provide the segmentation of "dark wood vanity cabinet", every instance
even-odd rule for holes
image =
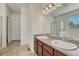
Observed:
[[[53,48],[52,48],[47,45],[43,43],[43,56],[52,56],[53,54]]]
[[[51,47],[46,44],[42,42],[37,39],[35,39],[34,42],[34,49],[37,55],[40,56],[66,56],[64,54]]]
[[[54,49],[54,56],[63,56],[65,55],[60,52]]]
[[[53,56],[49,53],[47,53],[49,52],[44,49],[43,50],[43,56]]]
[[[43,48],[43,43],[40,41],[38,41],[38,49],[37,47],[38,51],[37,52],[39,56],[40,56],[44,55],[42,54],[43,50],[42,46]]]
[[[34,50],[36,53],[37,55],[37,49],[38,48],[37,44],[38,46],[37,41],[35,38],[34,43]]]

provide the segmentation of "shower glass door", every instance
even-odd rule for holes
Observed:
[[[2,17],[0,15],[0,47],[2,47]]]

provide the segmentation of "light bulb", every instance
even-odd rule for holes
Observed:
[[[50,13],[47,11],[49,10],[44,9],[43,8],[43,13],[46,14]]]
[[[49,9],[52,8],[52,4],[49,4],[48,7]]]
[[[45,13],[45,10],[43,8],[43,13]]]
[[[50,10],[47,8],[49,7],[44,8],[46,9],[46,11]]]

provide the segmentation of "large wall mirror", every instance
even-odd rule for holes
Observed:
[[[73,38],[73,40],[79,41],[79,10],[76,10],[69,12],[65,14],[60,15],[55,17],[55,21],[50,24],[51,28],[50,26],[51,31],[49,31],[53,34],[58,36],[60,32],[61,34],[61,31],[65,31],[68,35],[69,36]],[[71,39],[70,38],[70,40],[71,40]]]
[[[73,38],[73,40],[75,40],[79,41],[79,15],[75,13],[71,13],[73,12],[69,13],[68,14],[57,17],[56,16],[55,22],[52,22],[50,29],[51,29],[51,33],[58,36],[58,35],[61,31],[65,31],[69,36]]]

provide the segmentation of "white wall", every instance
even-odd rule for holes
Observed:
[[[43,34],[43,30],[42,32],[43,28],[43,21],[42,16],[39,16],[39,18],[34,18],[33,21],[33,34]]]
[[[54,22],[54,18],[49,14],[47,15],[43,15],[43,9],[42,5],[38,4],[31,4],[30,9],[31,17],[32,21],[32,25],[33,35],[34,37],[34,34],[41,34],[50,33],[50,24],[53,20]],[[31,44],[32,44],[31,47],[35,47],[33,46],[34,42],[34,38],[33,40],[30,40]]]
[[[49,16],[45,16],[39,15],[39,18],[33,20],[33,23],[34,27],[33,25],[34,30],[33,33],[36,34],[41,34],[50,33],[50,17]],[[47,17],[48,17],[48,18],[47,19]],[[53,19],[53,18],[52,17],[52,19]],[[35,22],[35,20],[36,20],[36,21]]]
[[[50,31],[50,24],[53,19],[50,15],[45,16],[47,15],[43,16],[42,15],[42,10],[41,5],[35,4],[29,4],[25,5],[22,5],[21,8],[21,45],[23,45],[28,44],[31,50],[33,51],[34,45],[34,39],[33,38],[34,34],[40,34],[49,33]]]
[[[43,17],[43,22],[42,20],[43,23],[42,28],[43,26],[42,32],[43,34],[48,33],[50,33],[51,28],[50,27],[51,25],[50,24],[55,21],[55,18],[51,16],[50,12],[48,15],[41,16]],[[53,31],[55,31],[54,29]]]
[[[33,34],[41,34],[50,33],[50,24],[53,20],[53,18],[50,14],[46,15],[43,15],[43,7],[44,9],[43,5],[39,4],[30,4],[32,5],[31,8],[32,21],[33,29]]]
[[[32,26],[31,23],[32,25],[31,21],[32,22],[30,18],[31,18],[31,16],[29,10],[29,6],[26,7],[22,6],[21,7],[21,45],[30,44],[31,44],[30,41],[32,39],[33,39],[32,35],[33,37],[32,32]],[[32,43],[32,45],[33,45],[33,44]]]
[[[11,11],[7,5],[6,6],[6,15],[8,18],[7,22],[8,20],[8,36],[7,34],[8,38],[8,42],[12,41],[11,40]]]
[[[33,34],[42,34],[42,22],[43,20],[41,16],[42,15],[41,11],[42,13],[42,7],[41,9],[42,6],[38,4],[31,4],[30,8],[32,21],[33,30]]]
[[[41,12],[40,7],[42,7],[37,5],[37,4],[31,4],[23,6],[21,8],[21,45],[23,45],[28,44],[31,50],[33,51],[34,45],[34,41],[33,36],[34,34],[38,34],[42,33],[42,28],[43,22],[42,24],[43,19],[41,19]]]
[[[22,6],[21,7],[21,45],[29,44],[28,43],[28,39],[29,41],[28,36],[28,30],[27,30],[29,25],[27,24],[28,18],[28,14],[27,16],[28,13],[27,8],[26,8]]]
[[[31,11],[30,6],[26,5],[26,6],[25,8],[23,4],[21,7],[21,45],[25,45],[28,44],[31,50],[34,51],[33,47],[34,49],[33,44],[34,46],[33,42],[34,42],[33,38],[32,25],[32,18],[31,13],[30,9]]]
[[[0,16],[2,16],[2,48],[5,48],[6,46],[6,4],[0,3]]]
[[[20,40],[20,15],[15,13],[11,13],[11,25],[10,23],[11,29],[11,41],[14,40]]]

